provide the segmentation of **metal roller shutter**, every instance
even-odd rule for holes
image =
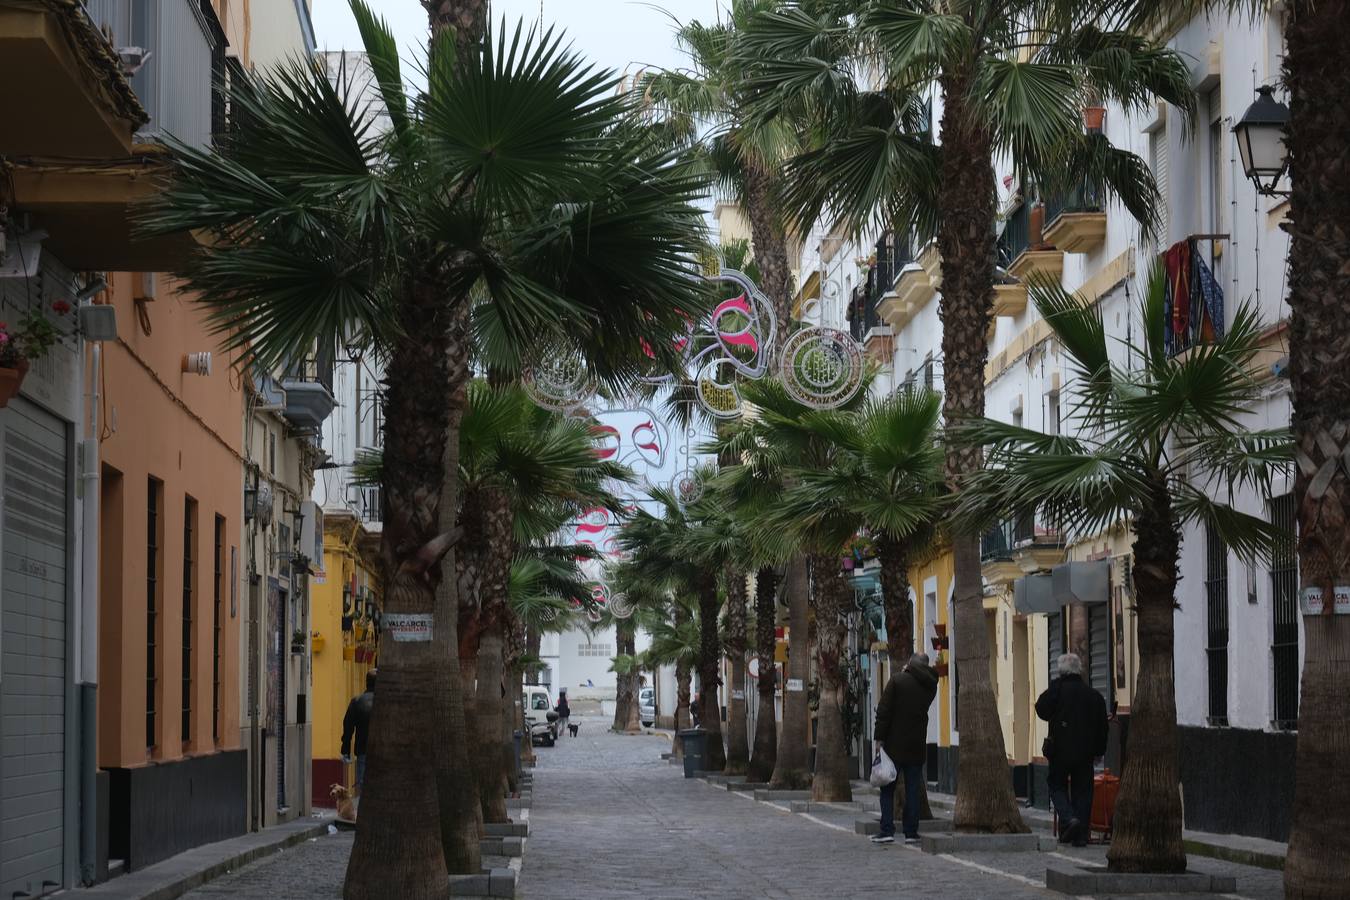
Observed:
[[[0,589],[0,773],[0,897],[40,895],[63,882],[67,605],[67,428],[61,421],[16,397],[0,417],[5,429],[3,467],[3,574]]]
[[[1047,614],[1048,673],[1050,680],[1058,676],[1058,658],[1064,652],[1063,633],[1063,614],[1059,613]]]

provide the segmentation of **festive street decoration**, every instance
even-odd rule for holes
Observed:
[[[537,351],[529,361],[522,374],[522,385],[533,401],[543,408],[562,413],[571,413],[594,396],[598,386],[591,375],[584,355],[578,346],[550,344]]]
[[[848,333],[831,328],[809,327],[796,332],[785,344],[780,361],[780,376],[784,386],[794,399],[806,406],[820,410],[836,408],[848,402],[861,387],[864,371],[863,351]]]

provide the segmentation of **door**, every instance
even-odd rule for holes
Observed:
[[[0,897],[37,896],[62,885],[64,843],[65,718],[67,677],[67,550],[68,458],[66,424],[17,397],[0,417],[5,427],[3,466],[3,575],[0,584]]]
[[[275,755],[274,759],[276,778],[276,810],[285,809],[285,730],[285,674],[289,649],[289,639],[285,632],[286,614],[285,597],[277,577],[268,577],[268,596],[267,685],[267,728],[274,741]]]

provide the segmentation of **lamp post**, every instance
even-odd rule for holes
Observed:
[[[1288,169],[1288,155],[1284,137],[1289,120],[1289,108],[1274,98],[1274,89],[1268,85],[1257,89],[1257,98],[1232,129],[1237,139],[1244,173],[1254,184],[1258,193],[1265,196],[1289,196],[1289,191],[1277,190],[1276,185]]]

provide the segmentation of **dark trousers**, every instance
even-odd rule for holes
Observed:
[[[1071,821],[1076,819],[1082,824],[1083,832],[1078,837],[1086,838],[1091,819],[1093,791],[1094,769],[1092,761],[1070,764],[1057,763],[1053,760],[1049,762],[1048,778],[1051,800],[1059,820],[1061,834]]]
[[[902,812],[902,829],[905,837],[917,837],[923,776],[923,764],[916,765],[898,765],[897,769],[905,784],[905,800]],[[895,790],[898,781],[894,781],[880,788],[881,833],[893,836],[895,832],[894,813]]]

